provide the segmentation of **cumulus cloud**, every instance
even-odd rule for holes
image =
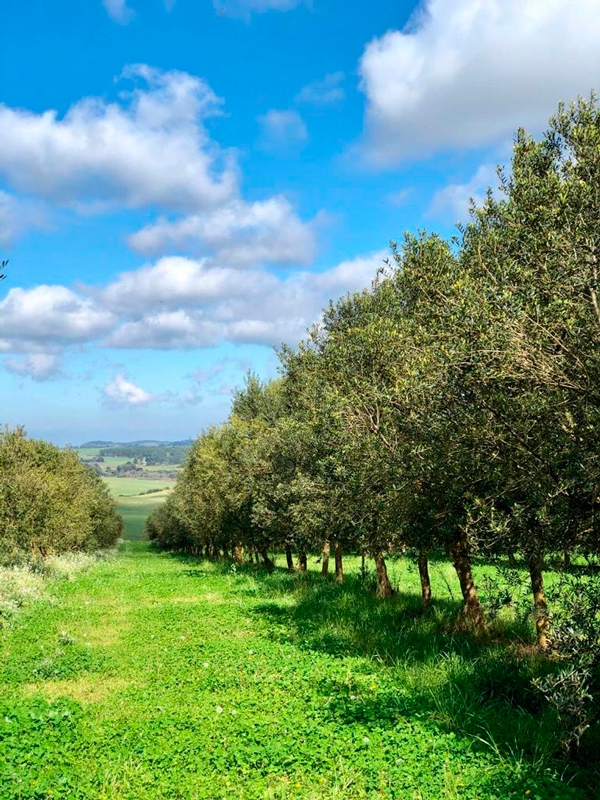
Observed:
[[[220,112],[220,101],[203,80],[183,72],[165,72],[143,65],[133,65],[124,70],[123,76],[141,84],[112,104],[97,98],[86,98],[73,105],[61,120],[55,111],[37,113],[0,105],[0,172],[15,189],[71,206],[85,204],[94,210],[120,206],[134,208],[156,205],[177,211],[195,211],[216,206],[228,201],[237,194],[237,168],[231,155],[222,152],[210,138],[203,123],[206,118]]]
[[[426,0],[403,31],[390,31],[368,44],[360,61],[361,86],[367,97],[365,150],[372,161],[383,165],[452,148],[479,146],[502,139],[521,125],[535,130],[544,124],[560,100],[567,100],[598,87],[600,72],[600,4],[595,0],[511,0]]]
[[[29,229],[47,226],[47,215],[40,205],[34,202],[16,197],[0,190],[0,245],[4,247],[10,247],[16,238]]]
[[[22,377],[29,377],[35,381],[41,382],[62,376],[61,365],[61,359],[59,355],[54,353],[34,353],[25,358],[7,358],[4,363],[6,370],[15,375]]]
[[[174,309],[208,303],[225,296],[237,293],[243,294],[246,290],[236,270],[211,265],[206,259],[198,261],[181,257],[168,257],[160,260],[154,265],[148,265],[137,270],[121,273],[115,280],[102,290],[93,293],[97,298],[102,306],[117,314],[135,316],[150,308],[167,308]]]
[[[172,221],[162,218],[130,237],[129,242],[134,249],[145,254],[153,254],[175,249],[181,251],[211,251],[218,262],[236,266],[246,266],[264,263],[276,263],[284,265],[308,263],[314,258],[316,245],[313,227],[301,221],[285,197],[274,197],[264,201],[249,203],[237,200],[205,214],[192,215]]]
[[[103,4],[111,19],[120,24],[124,25],[131,21],[135,13],[127,6],[126,0],[103,0]]]
[[[345,95],[345,91],[341,84],[345,77],[344,72],[337,72],[328,74],[321,80],[314,81],[302,88],[295,98],[297,103],[305,103],[318,106],[322,106],[334,104],[344,99]]]
[[[411,194],[412,190],[411,188],[406,188],[393,192],[387,195],[387,200],[392,206],[396,207],[400,207],[405,205]]]
[[[94,339],[107,332],[115,324],[115,318],[111,312],[96,306],[92,300],[81,296],[63,286],[40,285],[31,289],[12,288],[0,305],[0,351],[9,352],[28,352],[45,351],[51,346],[57,346],[87,342]]]
[[[41,286],[30,289],[12,288],[0,305],[0,353],[59,354],[66,348],[94,343],[107,348],[134,349],[180,350],[215,346],[225,342],[271,345],[298,340],[319,317],[328,300],[368,286],[386,255],[383,251],[351,260],[322,271],[300,271],[281,276],[267,270],[254,268],[241,273],[236,269],[222,267],[208,260],[169,257],[134,271],[123,273],[105,287],[80,286],[75,290],[60,286]],[[30,373],[35,365],[41,371],[45,361],[30,362]],[[15,372],[26,369],[11,362]]]
[[[145,314],[140,320],[127,322],[118,328],[107,341],[108,346],[116,348],[169,350],[174,349],[188,349],[215,346],[220,343],[223,332],[222,328],[213,321],[205,319],[201,311],[179,309],[175,311]]]
[[[464,183],[449,184],[435,193],[430,210],[431,214],[439,216],[452,216],[454,221],[460,221],[466,218],[471,200],[480,205],[484,199],[486,193],[489,188],[495,189],[499,183],[495,165],[485,164],[480,166],[470,180]]]
[[[344,262],[331,269],[318,272],[302,271],[282,278],[263,270],[252,270],[242,274],[210,267],[204,263],[183,259],[176,261],[169,259],[142,271],[127,273],[113,286],[108,286],[103,297],[120,296],[120,308],[135,307],[139,293],[145,297],[144,303],[138,306],[138,317],[119,325],[106,342],[109,346],[119,348],[186,349],[216,345],[223,341],[271,345],[298,340],[317,319],[328,300],[368,286],[385,256],[385,250]],[[175,292],[168,296],[160,290],[160,281],[150,280],[151,270],[159,268],[164,285],[170,284],[169,273],[173,269],[173,285],[182,280]],[[202,291],[202,276],[209,281],[210,291]],[[219,272],[214,283],[211,274],[213,268]],[[181,262],[188,262],[185,271]],[[177,279],[179,269],[183,277]]]
[[[125,374],[117,374],[113,379],[103,387],[102,392],[105,400],[109,405],[126,406],[133,406],[135,407],[147,405],[151,403],[164,401],[170,398],[168,395],[154,395],[137,386],[126,378]]]
[[[259,144],[265,151],[286,151],[304,146],[308,140],[308,131],[302,117],[294,110],[279,110],[271,109],[264,115],[257,117],[261,129]]]

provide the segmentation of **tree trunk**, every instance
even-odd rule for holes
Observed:
[[[299,551],[298,558],[298,567],[301,572],[307,572],[307,556],[306,552],[302,550],[303,551]]]
[[[420,578],[422,595],[422,604],[424,609],[427,609],[430,605],[432,596],[428,564],[429,550],[422,548],[419,550],[418,561],[418,566]]]
[[[548,645],[548,634],[549,626],[548,607],[544,588],[543,573],[542,569],[543,561],[539,554],[534,553],[529,555],[528,560],[528,565],[534,601],[534,611],[536,630],[537,643],[540,649],[547,649]]]
[[[323,543],[322,550],[322,563],[321,572],[322,576],[327,576],[329,571],[330,545],[329,539]]]
[[[292,552],[290,545],[286,545],[286,557],[287,567],[289,572],[294,572],[294,568]]]
[[[464,612],[467,618],[478,628],[483,627],[483,614],[476,587],[473,579],[466,538],[463,536],[452,544],[451,551],[454,565],[460,584],[464,602]]]
[[[266,567],[269,572],[273,571],[274,567],[274,562],[269,558],[268,552],[266,548],[260,548],[260,555],[262,556],[264,563]]]
[[[376,552],[374,557],[375,561],[377,578],[377,596],[381,598],[391,597],[394,592],[389,578],[385,561],[382,551]]]
[[[335,548],[335,579],[337,583],[343,583],[343,554],[342,547],[340,542],[336,540],[334,544]]]

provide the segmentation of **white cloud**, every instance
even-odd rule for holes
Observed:
[[[284,276],[262,269],[237,270],[221,267],[209,261],[169,257],[135,271],[122,273],[116,280],[104,287],[78,287],[77,291],[61,286],[40,286],[30,289],[12,288],[0,305],[0,352],[60,355],[66,348],[95,343],[105,348],[179,350],[216,346],[225,341],[268,345],[297,341],[318,318],[329,299],[364,288],[370,284],[385,255],[384,251],[347,261],[321,272],[303,271]],[[50,368],[50,360],[29,361],[29,370]],[[14,371],[25,370],[16,362],[11,362]]]
[[[345,91],[341,84],[345,77],[344,72],[336,72],[328,74],[321,80],[314,81],[302,88],[295,98],[297,102],[321,106],[333,104],[339,102],[345,98]]]
[[[271,109],[264,115],[257,117],[261,130],[259,144],[266,151],[286,151],[299,148],[308,142],[308,132],[302,117],[295,110],[277,110]]]
[[[93,292],[101,305],[115,313],[130,316],[141,315],[145,309],[164,308],[174,309],[213,302],[225,296],[230,296],[236,292],[243,294],[246,290],[238,272],[234,270],[210,265],[207,260],[197,261],[181,257],[168,257],[159,260],[156,264],[143,267],[137,270],[123,273],[103,290]]]
[[[109,347],[129,349],[155,349],[159,350],[186,349],[215,346],[219,344],[222,338],[223,331],[221,327],[210,320],[203,319],[203,313],[180,309],[175,311],[148,314],[138,321],[127,322],[117,329],[107,342]]]
[[[544,124],[560,100],[569,100],[600,86],[600,4],[595,0],[492,0],[427,0],[403,31],[390,31],[366,46],[360,65],[362,88],[367,98],[365,150],[372,161],[383,165],[452,148],[474,147],[503,139],[521,125],[537,131]]]
[[[124,70],[124,76],[145,84],[145,88],[135,88],[117,103],[109,103],[97,98],[86,98],[73,105],[61,120],[54,110],[39,114],[0,105],[0,173],[19,191],[40,195],[55,202],[73,206],[86,205],[92,209],[119,206],[135,208],[156,205],[173,210],[192,211],[216,206],[228,201],[237,194],[237,169],[230,154],[224,153],[212,142],[203,124],[204,119],[219,112],[221,102],[203,80],[182,72],[162,72],[144,65],[134,65]]]
[[[29,229],[47,226],[47,215],[39,204],[32,201],[21,199],[0,190],[0,245],[4,247],[10,247],[16,238]]]
[[[41,285],[30,289],[12,288],[0,303],[0,351],[9,352],[27,352],[46,351],[49,347],[80,343],[90,341],[107,332],[115,324],[115,317],[108,311],[98,307],[90,299],[81,297],[67,287]]]
[[[6,370],[11,373],[23,377],[29,377],[38,382],[43,382],[62,375],[61,368],[61,359],[59,355],[54,353],[42,353],[34,353],[25,358],[7,358],[4,363]]]
[[[173,221],[162,218],[130,237],[129,243],[135,250],[148,254],[155,254],[174,248],[180,251],[211,251],[218,262],[236,266],[246,266],[264,263],[275,263],[286,265],[312,262],[315,254],[316,245],[313,227],[302,222],[284,197],[274,197],[264,201],[249,203],[236,200],[222,207],[201,215],[194,215]]]
[[[189,261],[185,270],[182,263],[187,259],[165,259],[156,266],[125,274],[115,286],[108,286],[103,297],[119,296],[121,307],[137,307],[139,316],[119,326],[107,341],[108,346],[123,348],[186,349],[216,345],[224,341],[272,345],[287,341],[295,342],[304,335],[308,327],[318,319],[322,309],[330,299],[369,286],[385,256],[385,250],[344,262],[331,269],[320,272],[301,272],[282,278],[261,269],[240,273],[208,266],[204,263]],[[177,288],[170,294],[164,294],[160,287],[171,284]],[[159,268],[161,280],[152,280],[152,270]],[[202,278],[208,281],[211,291],[202,291]],[[215,282],[210,275],[214,268],[218,273]],[[144,296],[144,302],[137,305],[139,296]],[[168,279],[172,269],[173,280]]]
[[[154,395],[137,386],[126,378],[125,374],[116,374],[112,381],[105,385],[102,390],[106,402],[112,405],[129,406],[143,406],[151,403],[164,401],[170,398],[168,395]]]
[[[283,12],[292,10],[302,4],[305,0],[213,0],[213,5],[216,11],[221,15],[225,16],[246,18],[252,13],[264,13],[271,10]]]
[[[391,206],[399,207],[405,205],[412,192],[412,188],[405,188],[389,194],[388,193],[387,199]]]
[[[131,21],[135,13],[127,6],[126,0],[103,0],[103,4],[107,12],[112,19],[118,23],[124,25]]]
[[[453,221],[464,221],[467,217],[471,198],[478,206],[482,203],[489,188],[496,189],[499,182],[495,166],[485,164],[480,166],[470,180],[463,184],[450,184],[435,193],[429,213],[439,216],[445,216],[449,214],[453,217]]]

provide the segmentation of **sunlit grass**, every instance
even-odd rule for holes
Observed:
[[[559,778],[552,718],[541,709],[528,681],[539,665],[495,644],[452,630],[457,608],[449,596],[456,591],[451,582],[430,613],[421,614],[414,569],[406,558],[389,567],[401,590],[393,601],[378,602],[357,576],[360,560],[347,558],[348,583],[341,587],[318,576],[313,558],[308,576],[197,560],[156,553],[146,544],[127,542],[118,557],[52,587],[52,603],[42,600],[24,609],[2,636],[0,671],[0,797],[9,800],[39,798],[139,800],[165,798],[220,800],[355,798],[427,799],[585,798]]]

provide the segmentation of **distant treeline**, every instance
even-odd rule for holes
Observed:
[[[125,446],[116,446],[100,450],[99,456],[103,458],[110,457],[124,457],[132,460],[137,459],[140,461],[144,461],[146,465],[178,465],[183,463],[191,445],[183,446],[155,446],[127,445]]]

